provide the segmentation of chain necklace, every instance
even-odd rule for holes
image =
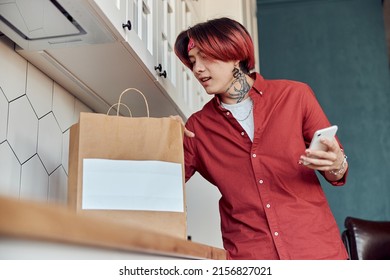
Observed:
[[[235,117],[237,121],[242,122],[249,118],[250,114],[251,115],[253,108],[253,104],[252,102],[251,107],[246,117],[242,119],[237,119],[239,118]]]
[[[247,114],[244,118],[239,119],[237,116],[238,115],[240,115],[234,107],[231,107],[232,105],[221,103],[222,107],[231,111],[233,116],[237,121],[242,122],[246,121],[251,115],[253,110],[253,102],[249,97],[249,101],[251,104],[251,106]]]

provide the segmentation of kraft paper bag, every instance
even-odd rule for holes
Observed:
[[[183,128],[180,123],[170,118],[130,117],[119,116],[119,108],[117,116],[95,113],[80,113],[79,123],[73,125],[70,130],[68,189],[68,205],[79,214],[93,215],[153,231],[184,239],[187,239],[187,232],[184,184],[184,162],[183,139]],[[101,159],[118,161],[133,161],[136,165],[137,161],[146,162],[171,163],[180,164],[181,169],[182,207],[177,207],[171,211],[169,207],[162,211],[154,209],[133,210],[109,209],[90,209],[83,207],[83,162],[92,159]],[[155,180],[152,190],[165,195],[170,192],[164,190],[164,184]],[[121,188],[126,188],[126,184],[134,183],[132,179],[123,180]],[[109,182],[105,188],[107,193],[113,185]],[[132,89],[126,89],[122,94]],[[125,179],[130,174],[124,174]],[[131,191],[126,194],[131,195]],[[120,96],[118,106],[119,107],[120,103]]]

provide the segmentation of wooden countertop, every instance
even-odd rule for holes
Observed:
[[[160,234],[150,231],[144,230],[134,226],[118,224],[113,222],[94,217],[79,215],[69,210],[64,206],[21,200],[0,196],[0,237],[7,237],[65,243],[76,245],[96,247],[131,252],[140,252],[160,255],[194,259],[226,259],[226,255],[225,250],[193,242],[178,238]]]

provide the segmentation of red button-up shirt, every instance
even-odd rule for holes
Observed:
[[[254,105],[254,136],[253,144],[244,130],[229,111],[223,108],[217,96],[208,102],[201,111],[195,113],[187,120],[186,127],[195,133],[195,138],[184,137],[186,181],[197,171],[211,183],[217,186],[222,195],[219,204],[223,243],[230,259],[347,259],[347,254],[340,237],[340,233],[315,171],[297,163],[310,142],[315,130],[331,125],[310,88],[304,83],[285,80],[266,80],[259,74],[253,74],[254,84],[249,93]],[[346,175],[339,182],[330,182],[337,187],[345,183]]]

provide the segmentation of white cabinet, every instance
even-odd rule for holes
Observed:
[[[176,37],[177,26],[176,17],[176,9],[175,0],[158,0],[158,10],[159,14],[157,20],[157,35],[156,39],[157,47],[157,61],[162,67],[160,71],[162,75],[160,77],[166,78],[174,84],[176,84],[176,59],[174,51],[174,44]],[[169,75],[165,74],[169,73]]]
[[[178,77],[178,59],[174,52],[174,45],[178,30],[179,21],[178,18],[178,8],[176,0],[157,0],[158,14],[156,20],[157,24],[155,41],[156,39],[157,51],[156,62],[158,69],[158,74],[157,81],[162,90],[166,90],[168,93],[182,110],[185,116],[188,116],[190,113],[188,109],[185,105],[179,93],[180,91],[180,86],[177,81]]]
[[[126,10],[126,17],[121,26],[124,27],[125,33],[125,47],[136,56],[138,56],[148,71],[148,73],[154,77],[156,72],[155,68],[156,66],[156,59],[157,55],[156,50],[156,28],[155,19],[158,13],[155,0],[127,0],[125,8]]]
[[[128,0],[116,0],[112,1],[102,0],[90,0],[90,2],[93,2],[97,4],[99,8],[103,11],[111,23],[112,25],[116,30],[116,35],[122,37],[122,38],[126,38],[126,31],[124,28],[123,24],[127,24],[127,4]]]
[[[139,58],[141,63],[148,69],[151,74],[155,72],[156,42],[155,37],[156,29],[155,18],[157,17],[156,0],[117,0],[113,1],[101,0],[90,0],[97,4],[99,8],[99,14],[104,18],[110,29],[132,54]]]
[[[218,0],[214,1],[200,0],[119,0],[112,1],[102,0],[89,0],[98,7],[98,13],[107,24],[117,38],[138,61],[147,74],[157,86],[162,91],[172,99],[185,117],[202,108],[205,103],[211,98],[194,78],[191,72],[179,61],[174,52],[174,42],[179,32],[199,22],[216,17],[226,16],[231,17],[243,23],[251,33],[253,25],[252,18],[247,17],[256,14],[256,2],[252,0],[248,1],[232,0],[227,1]]]
[[[180,79],[180,64],[174,52],[174,43],[179,31],[189,25],[190,21],[187,15],[189,10],[184,0],[118,0],[114,1],[100,0],[90,0],[98,9],[97,13],[100,15],[117,38],[124,46],[139,62],[144,71],[157,86],[161,90],[171,97],[185,117],[187,117],[198,108],[189,107],[192,103],[185,100],[188,96],[188,93],[183,94],[182,85],[178,79]],[[180,15],[184,12],[184,16]]]

